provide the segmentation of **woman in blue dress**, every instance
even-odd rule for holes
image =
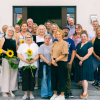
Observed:
[[[78,71],[77,75],[80,81],[81,80],[82,81],[83,91],[83,92],[80,96],[80,98],[86,98],[88,95],[87,88],[88,90],[88,81],[93,80],[93,64],[92,60],[93,46],[91,42],[88,42],[88,36],[87,31],[84,30],[83,32],[82,30],[81,37],[82,42],[78,44],[76,48],[77,50],[76,57],[77,57],[75,65],[79,67],[79,71]]]

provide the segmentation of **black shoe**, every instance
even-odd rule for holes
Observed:
[[[73,94],[71,93],[66,93],[68,94],[64,97],[67,98],[73,98]]]
[[[48,99],[48,97],[43,97],[40,99]]]
[[[53,96],[49,96],[48,99],[49,99]]]

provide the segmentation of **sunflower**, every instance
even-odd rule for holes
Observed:
[[[28,49],[27,52],[27,54],[31,56],[33,53],[31,49]]]
[[[22,40],[21,39],[20,44],[24,43],[24,40]]]
[[[3,51],[1,50],[3,49],[0,49],[0,53],[1,55]]]
[[[8,50],[7,52],[7,56],[11,58],[13,57],[14,53],[12,50]]]

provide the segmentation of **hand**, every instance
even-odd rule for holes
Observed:
[[[69,65],[72,65],[72,62],[68,62]]]
[[[83,57],[80,57],[79,60],[83,61]]]
[[[83,62],[81,61],[80,61],[79,64],[81,67]]]
[[[56,60],[52,60],[52,64],[55,66],[58,66],[56,62],[54,61]]]
[[[34,59],[28,62],[31,64],[34,63]]]
[[[51,62],[47,62],[48,66],[51,66]]]
[[[27,60],[24,61],[24,62],[29,64],[31,63]]]
[[[96,57],[98,61],[100,61],[100,57],[98,56]]]

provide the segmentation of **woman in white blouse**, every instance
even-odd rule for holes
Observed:
[[[26,67],[24,66],[27,66],[31,64],[31,66],[35,65],[37,68],[37,59],[39,58],[38,51],[38,45],[37,44],[33,42],[33,38],[31,34],[27,32],[24,38],[24,42],[26,43],[21,44],[18,49],[17,54],[20,60],[19,64],[19,68],[21,68],[22,76],[22,89],[25,93],[23,97],[21,98],[24,99],[28,98],[28,89],[30,92],[30,99],[34,99],[34,96],[32,95],[32,91],[34,91],[35,82],[35,78],[33,77],[32,76],[31,69],[30,68],[28,69],[22,70]],[[31,49],[33,53],[31,57],[31,58],[35,58],[34,59],[30,61],[26,60],[26,58],[28,58],[27,54],[26,53],[28,49]],[[33,74],[35,77],[36,70],[37,69],[32,69]]]

